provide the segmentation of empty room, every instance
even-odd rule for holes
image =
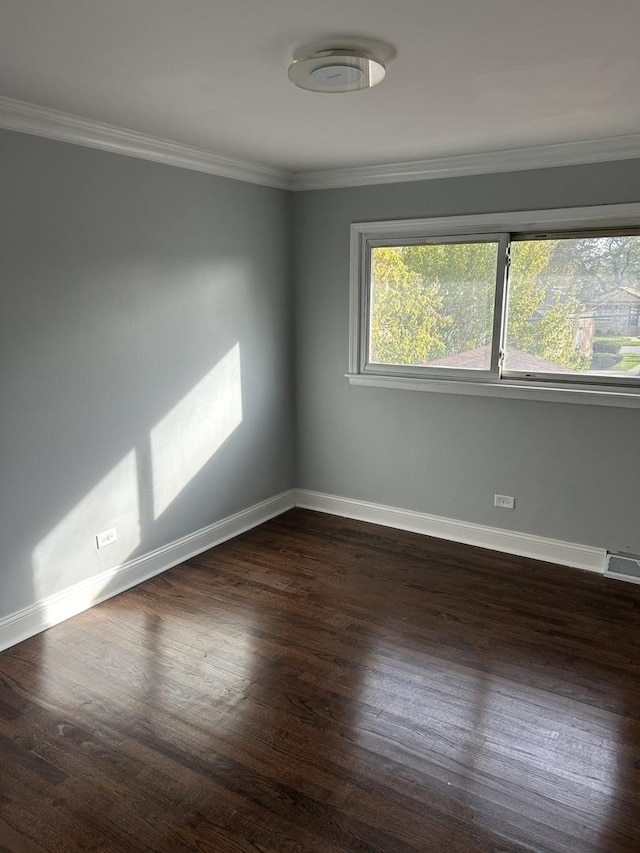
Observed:
[[[545,2],[381,0],[236,0],[0,0],[0,850],[12,853],[341,853],[638,853],[640,849],[640,537],[636,432],[640,424],[640,7],[635,0]]]

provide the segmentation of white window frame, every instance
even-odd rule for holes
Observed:
[[[352,223],[351,228],[349,365],[347,377],[351,385],[549,401],[640,408],[640,386],[620,383],[598,384],[597,377],[582,376],[574,382],[552,377],[541,378],[514,372],[498,375],[495,324],[491,371],[458,371],[447,368],[413,368],[409,366],[368,364],[368,339],[371,248],[376,246],[428,242],[454,242],[458,239],[491,238],[500,241],[500,253],[508,235],[553,233],[554,238],[562,233],[614,229],[638,229],[640,222],[640,203],[577,208],[523,211],[417,219]],[[499,287],[499,273],[495,307],[494,324],[502,322],[504,289]]]
[[[426,235],[416,238],[399,238],[367,239],[365,248],[364,291],[361,303],[360,365],[362,373],[380,375],[396,375],[439,378],[444,373],[448,378],[463,379],[472,375],[474,380],[497,380],[499,376],[500,344],[500,332],[504,310],[505,280],[507,263],[508,235],[499,233],[444,235],[440,236]],[[451,368],[373,363],[368,362],[370,328],[369,319],[370,310],[371,254],[370,249],[395,245],[421,245],[466,244],[480,242],[497,243],[497,267],[494,279],[496,284],[493,305],[491,358],[489,368],[472,370]]]

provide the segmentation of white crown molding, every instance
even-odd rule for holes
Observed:
[[[295,493],[295,504],[299,507],[404,530],[448,540],[476,546],[603,574],[605,569],[606,550],[538,536],[481,525],[373,503],[330,495],[308,490],[298,489]]]
[[[292,188],[292,173],[258,163],[233,158],[198,149],[180,143],[148,136],[138,132],[92,120],[60,111],[0,96],[0,128],[12,130],[161,163],[166,165],[193,170],[218,176],[287,190]]]
[[[300,191],[406,182],[507,172],[640,158],[640,134],[636,134],[589,141],[560,143],[476,154],[448,156],[409,162],[306,171],[296,173],[259,163],[237,159],[60,111],[5,97],[0,97],[0,128],[7,129],[112,152],[233,179],[282,189]]]
[[[424,160],[373,166],[361,166],[301,172],[295,174],[292,188],[296,191],[324,189],[393,183],[508,172],[640,158],[640,134],[588,141],[560,143],[477,154],[446,156]]]
[[[247,531],[294,507],[294,491],[290,490],[270,498],[144,555],[66,588],[0,620],[0,651],[18,643],[89,608],[153,577],[207,550]]]

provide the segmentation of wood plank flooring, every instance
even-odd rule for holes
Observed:
[[[180,851],[318,853],[333,851],[481,853],[621,853],[640,849],[640,588],[583,572],[296,509],[0,655],[0,850],[21,853],[77,851]]]

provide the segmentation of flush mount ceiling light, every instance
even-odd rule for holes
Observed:
[[[350,92],[373,87],[384,79],[386,70],[383,60],[360,48],[354,49],[340,47],[317,50],[299,56],[288,66],[288,79],[298,87],[312,91],[326,93],[337,93]]]

